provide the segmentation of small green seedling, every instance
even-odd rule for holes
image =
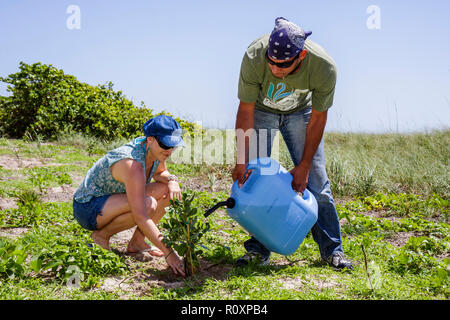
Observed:
[[[185,269],[185,274],[188,276],[192,275],[200,268],[199,256],[203,251],[197,247],[202,236],[210,229],[210,224],[208,220],[203,217],[203,212],[195,205],[194,200],[196,193],[191,191],[182,192],[182,200],[171,200],[171,205],[168,210],[167,214],[161,224],[164,229],[163,233],[164,235],[163,241],[166,245],[175,249],[183,257]]]

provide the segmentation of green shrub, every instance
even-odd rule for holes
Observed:
[[[0,238],[0,277],[7,277],[11,279],[18,278],[22,277],[25,273],[24,262],[28,255],[28,250],[29,246],[24,247],[24,246],[13,243],[5,239]]]
[[[87,284],[94,282],[91,277],[103,276],[111,274],[123,274],[127,268],[122,258],[111,251],[106,250],[95,244],[90,247],[80,241],[76,243],[72,241],[64,243],[64,241],[58,239],[46,248],[44,248],[37,253],[33,255],[30,263],[30,267],[34,272],[41,273],[49,269],[59,279],[64,282],[73,275],[73,271],[76,270],[81,280],[86,280]]]
[[[401,248],[398,254],[394,255],[389,258],[388,263],[389,269],[399,274],[403,275],[407,273],[420,274],[428,271],[438,267],[440,263],[438,260],[433,257],[417,253],[413,251],[406,248]]]
[[[162,221],[161,225],[164,230],[164,236],[163,241],[166,245],[175,249],[180,255],[184,257],[185,273],[188,275],[193,275],[200,265],[198,256],[202,253],[202,249],[198,248],[199,241],[202,237],[210,228],[210,224],[208,220],[203,217],[203,213],[196,205],[194,201],[197,193],[189,191],[182,191],[182,200],[171,200],[171,205],[168,210],[167,214]]]
[[[39,137],[55,139],[60,132],[77,132],[86,134],[109,141],[123,137],[128,138],[141,134],[143,122],[156,115],[142,103],[142,107],[135,107],[132,102],[125,97],[121,91],[114,91],[112,83],[94,86],[79,82],[74,76],[66,74],[61,70],[49,65],[38,63],[31,65],[21,62],[18,72],[5,77],[0,77],[0,81],[8,83],[8,90],[12,95],[5,97],[0,97],[0,132],[14,138],[31,137]],[[181,126],[188,131],[192,131],[195,125],[177,118]]]

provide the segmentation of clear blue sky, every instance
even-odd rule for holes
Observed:
[[[450,0],[421,1],[387,0],[267,1],[263,0],[229,1],[158,1],[144,0],[128,1],[82,0],[24,1],[0,0],[0,28],[2,32],[0,48],[0,75],[5,76],[18,70],[19,62],[51,64],[77,77],[80,81],[95,85],[110,81],[138,106],[141,101],[156,111],[165,110],[192,121],[202,121],[204,126],[218,128],[233,128],[238,104],[237,87],[241,59],[246,48],[256,37],[271,32],[276,17],[282,16],[312,32],[311,39],[324,47],[338,64],[338,79],[333,107],[329,111],[327,131],[362,132],[408,132],[450,127]],[[69,30],[65,24],[70,15],[66,11],[69,5],[78,5],[80,9],[80,29]],[[380,29],[368,29],[366,22],[374,14],[365,12],[370,5],[376,5],[380,10]],[[6,95],[6,85],[0,82],[0,95]]]

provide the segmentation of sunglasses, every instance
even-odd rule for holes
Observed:
[[[269,64],[277,66],[279,68],[287,68],[291,66],[296,60],[299,57],[300,53],[295,56],[292,60],[284,62],[275,62],[269,58],[268,51],[267,49],[265,54],[266,60],[267,60]]]
[[[155,138],[158,144],[162,149],[167,150],[174,148],[175,147],[165,145],[165,144],[161,142],[159,138],[155,136]]]

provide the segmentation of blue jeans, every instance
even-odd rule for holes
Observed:
[[[320,252],[322,258],[326,259],[335,252],[342,251],[342,244],[339,220],[330,187],[330,182],[327,175],[325,167],[324,143],[323,138],[314,155],[309,174],[307,187],[314,195],[318,203],[318,220],[311,230],[314,241],[318,244]],[[259,157],[271,156],[272,143],[278,130],[279,130],[285,141],[293,162],[295,166],[299,164],[301,160],[304,148],[306,132],[306,128],[311,115],[311,107],[307,109],[292,113],[282,115],[259,110],[255,110],[254,121],[254,125],[257,135],[258,144],[257,150]],[[253,237],[244,244],[247,251],[251,251],[261,245],[261,253],[268,251]],[[267,133],[266,146],[264,140]],[[249,161],[252,160],[250,151],[250,156]],[[250,149],[254,148],[253,144]]]

